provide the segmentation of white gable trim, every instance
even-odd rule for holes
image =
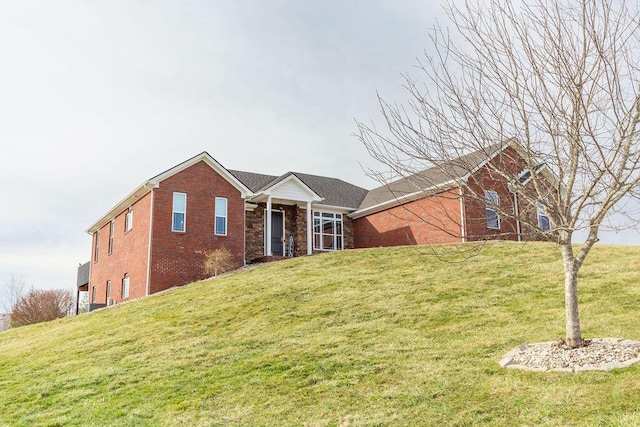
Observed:
[[[293,173],[282,180],[263,190],[257,195],[269,196],[275,199],[288,200],[302,202],[316,202],[324,200]]]
[[[156,184],[202,161],[210,167],[236,188],[241,193],[241,197],[245,199],[253,195],[252,191],[248,188],[225,168],[221,165],[211,156],[206,151],[174,167],[151,179],[149,182]]]
[[[85,231],[88,233],[93,234],[131,205],[144,196],[153,189],[159,187],[160,182],[202,161],[210,167],[232,185],[240,192],[242,198],[245,199],[254,195],[252,191],[241,182],[225,168],[206,152],[204,152],[144,182],[123,199]]]
[[[96,222],[85,231],[89,234],[93,234],[115,218],[118,215],[143,197],[148,193],[152,191],[152,189],[157,187],[157,184],[155,184],[150,181],[145,181],[112,208]]]

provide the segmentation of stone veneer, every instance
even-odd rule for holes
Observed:
[[[290,234],[294,234],[294,256],[301,256],[307,254],[307,213],[305,208],[298,207],[297,205],[288,205],[272,204],[272,210],[279,210],[284,211],[285,217],[285,236],[287,245]],[[266,203],[260,203],[253,211],[246,211],[246,261],[249,263],[253,260],[260,258],[264,256],[264,220],[266,208]],[[353,223],[352,219],[343,214],[343,225],[344,249],[350,249],[354,247],[354,242]],[[315,254],[322,251],[314,251]]]

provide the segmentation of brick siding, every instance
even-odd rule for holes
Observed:
[[[158,188],[154,189],[153,232],[153,244],[151,258],[151,270],[150,293],[154,293],[171,287],[183,285],[206,277],[203,266],[205,257],[205,252],[225,247],[233,254],[235,267],[241,267],[244,261],[244,202],[238,190],[204,162],[199,162],[186,169],[162,181]],[[173,192],[187,193],[185,227],[185,232],[172,232],[172,225]],[[215,197],[227,197],[227,236],[214,235]]]

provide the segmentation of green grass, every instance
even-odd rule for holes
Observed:
[[[401,247],[351,251],[293,259],[251,269],[87,315],[11,330],[0,335],[0,425],[191,426],[244,425],[355,426],[418,425],[617,426],[640,425],[640,366],[610,372],[560,373],[535,373],[503,369],[497,363],[502,355],[520,343],[560,339],[564,333],[562,269],[558,251],[552,244],[489,244],[476,257],[461,263],[440,261],[430,252]],[[640,247],[602,246],[595,248],[581,271],[580,296],[584,337],[619,337],[640,340],[637,311],[640,300]]]

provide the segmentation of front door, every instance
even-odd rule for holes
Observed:
[[[273,255],[284,255],[284,228],[283,211],[271,211],[271,249]]]
[[[284,219],[282,211],[271,211],[271,253],[274,255],[284,255]]]

